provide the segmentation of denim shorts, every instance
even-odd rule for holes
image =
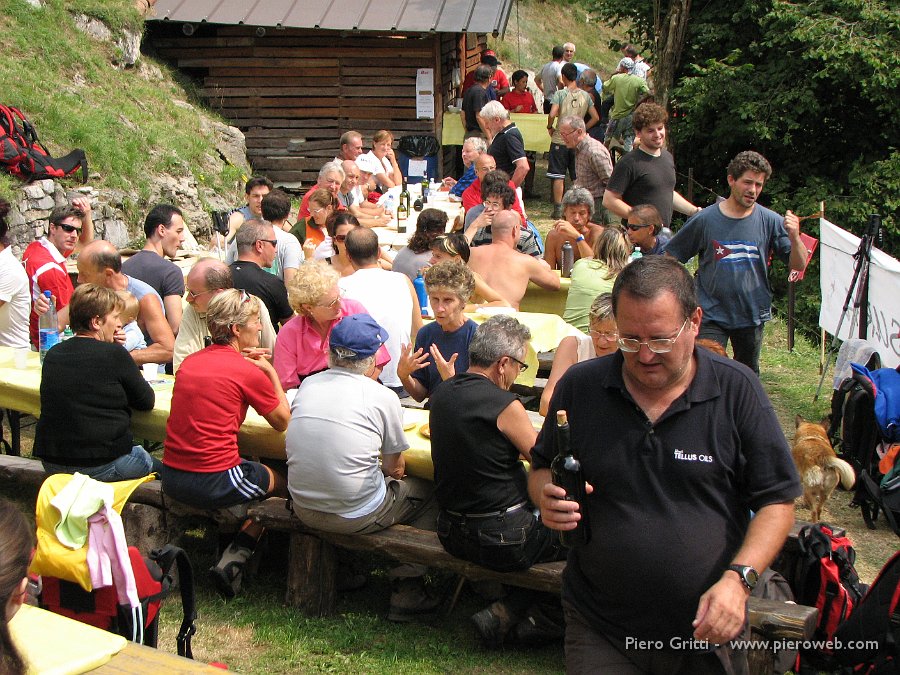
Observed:
[[[115,482],[140,478],[161,470],[161,464],[158,459],[152,457],[141,445],[135,445],[129,454],[123,455],[109,463],[92,467],[83,467],[71,465],[61,465],[43,461],[43,466],[47,473],[80,473],[102,482]]]
[[[476,563],[493,570],[502,572],[523,570],[538,562],[565,559],[565,550],[560,544],[558,534],[544,526],[529,503],[522,507],[509,510],[502,514],[489,517],[474,517],[456,514],[443,510],[439,513],[437,523],[437,534],[445,550],[456,557]]]

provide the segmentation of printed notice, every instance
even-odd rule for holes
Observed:
[[[431,68],[422,68],[417,70],[416,85],[416,113],[417,119],[434,119],[435,104],[434,99],[434,70]]]

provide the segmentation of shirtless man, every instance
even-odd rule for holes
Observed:
[[[561,269],[562,246],[567,241],[573,246],[574,260],[592,257],[594,243],[605,227],[591,222],[595,206],[593,198],[589,191],[582,187],[572,187],[563,198],[563,218],[555,222],[546,237],[544,258],[552,269]]]
[[[543,288],[556,291],[560,289],[560,278],[549,266],[546,262],[519,252],[516,248],[520,233],[521,220],[518,214],[510,210],[504,210],[494,215],[492,225],[492,244],[472,248],[469,263],[470,268],[477,273],[517,310],[530,280]]]

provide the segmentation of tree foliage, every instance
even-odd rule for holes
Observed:
[[[884,250],[896,256],[900,253],[900,157],[896,119],[900,70],[900,17],[895,0],[738,0],[728,3],[693,0],[681,64],[676,70],[672,98],[677,114],[670,125],[673,147],[681,173],[692,167],[697,181],[725,193],[725,165],[740,150],[755,149],[767,157],[775,170],[762,199],[780,213],[789,208],[802,215],[814,214],[823,200],[828,219],[861,235],[870,212],[882,214],[885,224]],[[632,21],[632,37],[653,45],[653,3],[619,3],[614,0],[596,0],[595,11],[606,18]],[[813,297],[799,299],[809,313],[803,322],[815,325]],[[806,282],[800,289],[801,295],[819,295],[814,283]],[[803,229],[817,237],[817,221],[803,222]]]

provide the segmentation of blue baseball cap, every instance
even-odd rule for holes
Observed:
[[[366,358],[375,354],[388,337],[387,331],[381,326],[368,314],[362,313],[345,317],[335,325],[331,332],[328,346],[342,358]]]

